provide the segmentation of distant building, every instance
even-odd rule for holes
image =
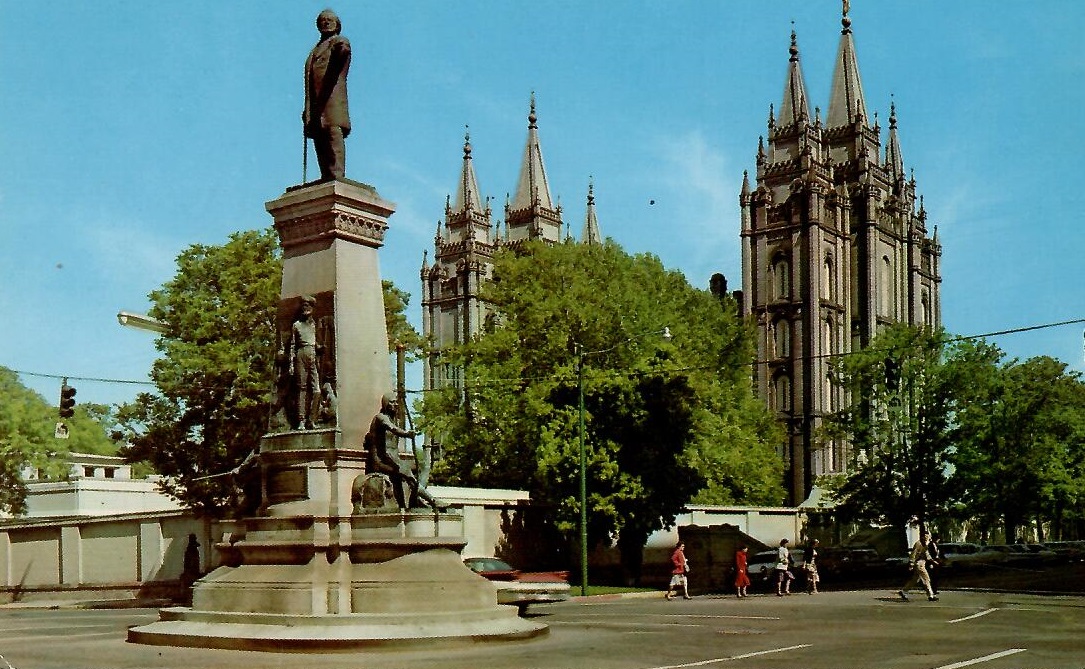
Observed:
[[[22,470],[23,479],[27,484],[27,518],[44,518],[64,516],[99,516],[119,514],[181,510],[181,504],[158,490],[157,483],[162,477],[155,476],[139,479],[132,479],[131,467],[121,457],[80,453],[69,453],[69,478],[65,481],[40,480],[38,471],[29,468]]]
[[[845,12],[826,119],[816,107],[811,115],[795,32],[791,34],[790,58],[783,99],[777,113],[770,107],[767,135],[758,142],[755,183],[746,174],[741,188],[742,308],[756,319],[759,334],[755,384],[758,392],[787,428],[788,440],[781,447],[791,504],[799,504],[810,492],[817,476],[845,471],[850,454],[847,443],[819,443],[814,435],[824,415],[842,407],[846,397],[829,376],[829,359],[865,347],[887,324],[900,323],[940,326],[940,248],[936,230],[931,237],[922,197],[917,199],[915,177],[906,172],[899,139],[895,103],[890,103],[889,126],[883,151],[881,126],[867,114],[850,19]]]
[[[465,139],[461,177],[454,195],[446,201],[444,222],[437,225],[433,265],[424,259],[421,274],[422,287],[423,335],[433,342],[435,348],[424,361],[424,389],[431,390],[452,386],[462,387],[462,370],[441,361],[441,351],[466,342],[481,332],[490,310],[480,295],[480,289],[490,277],[494,254],[500,248],[514,248],[528,240],[541,240],[554,244],[562,239],[562,208],[554,203],[549,187],[539,138],[534,96],[532,95],[527,138],[515,194],[505,205],[504,228],[493,223],[489,199],[481,196],[473,164],[472,149],[469,136]],[[601,239],[595,210],[593,185],[589,185],[587,212],[582,239],[585,243],[600,243]]]

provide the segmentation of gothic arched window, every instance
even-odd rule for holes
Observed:
[[[888,255],[882,256],[882,269],[880,279],[880,287],[879,296],[880,298],[879,311],[882,315],[889,316],[894,316],[894,307],[892,299],[894,284],[891,261]]]
[[[790,377],[785,374],[780,374],[775,378],[774,385],[774,396],[775,407],[778,412],[787,412],[791,410],[791,382]]]
[[[836,302],[836,287],[833,258],[831,254],[827,254],[823,266],[823,297],[828,300]]]
[[[790,328],[789,321],[783,318],[776,321],[773,328],[774,346],[775,357],[780,358],[790,356]]]
[[[786,256],[778,256],[774,262],[773,267],[773,299],[789,299],[791,295],[790,278],[790,262]]]

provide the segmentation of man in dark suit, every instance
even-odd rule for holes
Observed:
[[[342,23],[333,11],[326,9],[318,15],[316,22],[321,37],[308,56],[305,68],[305,104],[302,115],[304,134],[313,140],[323,182],[344,177],[345,167],[345,140],[351,129],[348,107],[347,88],[347,78],[351,57],[350,41],[340,35]]]

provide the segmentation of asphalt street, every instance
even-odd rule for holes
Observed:
[[[578,600],[533,608],[528,614],[550,625],[550,634],[530,641],[371,649],[348,653],[310,654],[214,650],[145,646],[125,642],[126,628],[156,620],[156,609],[53,609],[0,607],[0,669],[150,668],[215,667],[245,669],[306,666],[326,668],[432,669],[437,668],[506,669],[683,669],[697,667],[799,667],[812,668],[871,667],[899,669],[1030,669],[1085,668],[1085,597],[949,591],[936,603],[917,597],[903,603],[888,590],[861,590],[785,596],[761,595],[742,600],[733,597],[707,596],[665,602],[661,595]]]

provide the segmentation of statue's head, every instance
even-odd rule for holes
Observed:
[[[316,301],[312,296],[305,295],[301,297],[298,311],[300,315],[311,315],[315,309]]]
[[[334,11],[329,8],[321,11],[316,20],[316,26],[322,35],[338,35],[341,31],[341,21]]]
[[[393,416],[398,410],[398,399],[394,393],[387,393],[382,396],[381,407],[382,412]]]

